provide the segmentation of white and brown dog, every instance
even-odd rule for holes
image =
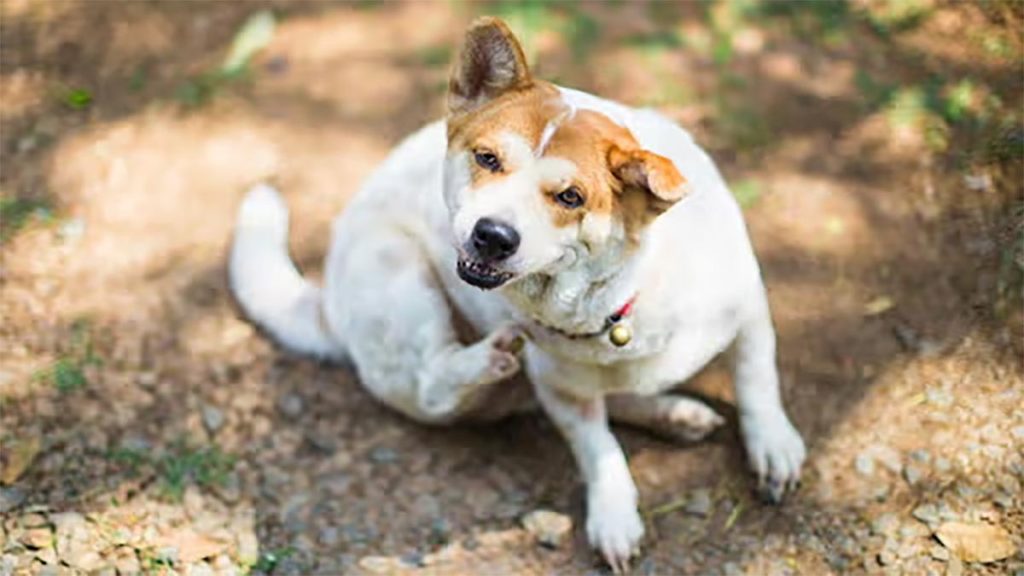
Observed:
[[[655,112],[633,108],[532,78],[517,40],[502,22],[484,17],[470,27],[450,81],[447,119],[427,126],[398,146],[335,223],[322,289],[303,279],[287,256],[288,211],[278,194],[263,184],[250,192],[242,205],[229,264],[232,290],[248,315],[288,349],[323,358],[349,358],[369,392],[393,408],[422,423],[448,423],[466,418],[507,414],[523,406],[506,393],[510,378],[523,368],[540,403],[568,441],[586,482],[588,539],[614,569],[623,569],[644,535],[635,486],[622,450],[609,428],[610,419],[691,438],[702,437],[723,421],[711,408],[694,399],[667,394],[735,342],[735,384],[740,426],[751,466],[765,492],[776,500],[797,482],[806,448],[781,405],[775,357],[775,336],[761,276],[740,211],[713,162],[682,128]],[[482,338],[469,344],[459,340],[454,318],[464,318]]]

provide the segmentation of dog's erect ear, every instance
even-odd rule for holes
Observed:
[[[647,224],[687,195],[689,188],[687,181],[679,172],[671,160],[642,149],[626,150],[613,145],[608,154],[608,162],[611,172],[621,183],[620,201],[625,213],[627,228],[636,229]]]
[[[496,18],[484,17],[475,20],[467,30],[463,47],[454,67],[449,84],[448,109],[450,114],[464,113],[510,90],[528,87],[531,80],[523,51],[518,41],[504,22]]]

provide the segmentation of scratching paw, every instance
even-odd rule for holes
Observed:
[[[525,345],[525,332],[517,326],[511,325],[497,329],[488,336],[487,341],[490,347],[488,373],[493,380],[499,380],[511,377],[519,371],[521,367],[519,355]]]
[[[770,416],[762,415],[758,416],[750,415],[741,418],[741,427],[750,466],[757,478],[758,492],[765,501],[772,503],[780,503],[787,492],[791,492],[799,486],[801,467],[806,455],[805,445],[800,435],[783,413]]]

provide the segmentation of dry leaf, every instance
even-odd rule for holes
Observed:
[[[31,465],[40,451],[41,443],[39,437],[31,437],[26,439],[15,440],[9,448],[8,454],[5,460],[0,460],[0,484],[8,485],[14,483]]]
[[[1007,531],[1000,526],[981,523],[946,522],[939,526],[935,533],[940,542],[961,560],[971,562],[992,562],[1006,558],[1014,554],[1016,550]]]
[[[864,307],[864,314],[867,316],[875,316],[883,313],[893,308],[895,304],[891,298],[883,295],[876,298],[867,303]]]
[[[228,544],[196,532],[190,529],[185,529],[164,535],[156,540],[157,546],[175,547],[179,552],[179,559],[184,563],[189,564],[207,558],[216,556],[228,548]]]

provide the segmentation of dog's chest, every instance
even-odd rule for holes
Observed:
[[[622,324],[632,330],[632,338],[626,346],[618,347],[611,342],[607,333],[585,339],[571,339],[546,331],[531,330],[531,341],[548,360],[542,363],[554,373],[545,382],[573,395],[585,397],[598,393],[626,392],[644,394],[656,393],[679,385],[698,371],[731,343],[735,336],[737,327],[734,314],[724,309],[709,313],[685,315],[685,310],[649,312],[636,318],[622,320]]]

